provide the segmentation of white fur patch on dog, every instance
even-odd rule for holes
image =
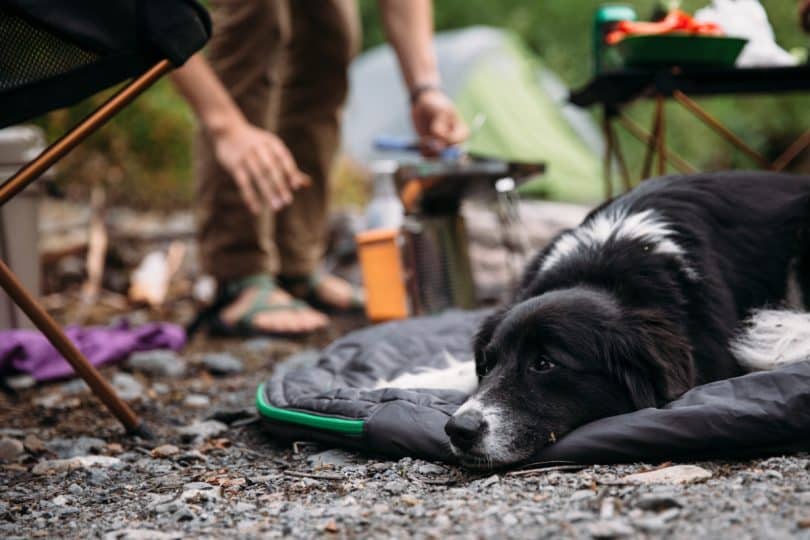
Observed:
[[[374,389],[389,388],[414,389],[420,388],[431,389],[454,389],[470,394],[478,387],[478,380],[475,370],[475,362],[458,360],[445,350],[444,355],[446,362],[446,366],[439,368],[422,368],[418,371],[411,373],[404,373],[391,380],[380,380],[375,384]]]
[[[751,317],[744,322],[739,333],[731,340],[729,347],[732,353],[743,367],[752,371],[773,369],[788,364],[810,359],[810,313],[782,310],[758,310],[753,313]]]
[[[546,271],[572,255],[582,248],[595,249],[605,244],[610,240],[628,239],[649,242],[653,253],[672,255],[682,263],[684,270],[691,279],[698,279],[696,272],[685,264],[685,251],[672,239],[677,233],[651,209],[629,215],[622,209],[615,211],[607,211],[597,215],[586,224],[568,232],[559,237],[541,265],[541,271]]]

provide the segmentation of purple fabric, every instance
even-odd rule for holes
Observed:
[[[168,349],[179,350],[185,344],[186,336],[183,327],[166,323],[151,323],[132,329],[125,320],[112,327],[67,327],[66,334],[94,366],[122,360],[132,352],[159,349]],[[38,381],[44,381],[67,377],[74,374],[73,369],[52,346],[41,333],[31,330],[0,330],[0,374],[15,371],[28,373]]]

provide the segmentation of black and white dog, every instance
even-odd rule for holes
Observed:
[[[654,179],[591,212],[579,227],[562,233],[529,263],[513,299],[483,322],[473,343],[479,387],[446,425],[452,448],[463,464],[474,467],[501,466],[521,462],[574,428],[594,419],[667,403],[699,384],[810,357],[810,315],[800,312],[810,305],[810,177],[763,173],[728,173]]]

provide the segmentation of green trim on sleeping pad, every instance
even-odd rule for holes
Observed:
[[[256,405],[261,415],[272,420],[284,422],[351,435],[362,435],[364,427],[364,421],[347,419],[313,414],[276,407],[268,403],[265,398],[264,391],[265,384],[260,384],[257,390]]]

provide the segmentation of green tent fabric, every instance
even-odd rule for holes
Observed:
[[[603,193],[599,155],[603,142],[590,116],[566,105],[567,90],[530,50],[512,33],[488,27],[474,27],[437,34],[436,49],[444,86],[470,124],[479,113],[485,115],[486,121],[472,136],[467,145],[468,150],[505,159],[547,162],[549,172],[522,187],[524,193],[556,200],[590,203],[599,201]],[[412,135],[408,114],[407,99],[397,70],[395,57],[389,47],[381,46],[368,51],[357,59],[351,69],[351,92],[345,118],[343,137],[345,150],[354,159],[366,163],[375,159],[392,157],[373,151],[373,138],[380,135]]]

